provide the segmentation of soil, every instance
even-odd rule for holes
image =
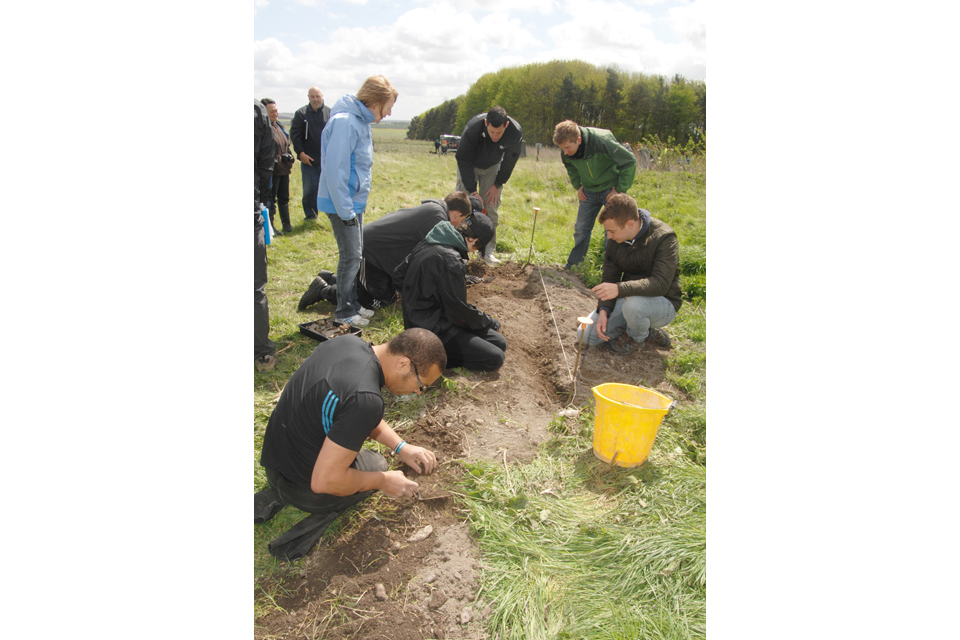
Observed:
[[[577,364],[578,347],[575,332],[580,318],[596,308],[596,300],[577,275],[557,269],[506,262],[491,268],[481,261],[471,261],[467,272],[484,280],[468,287],[468,301],[500,320],[508,345],[505,363],[498,372],[461,375],[448,369],[444,375],[457,382],[457,389],[441,393],[435,403],[403,434],[406,439],[435,452],[439,466],[431,476],[419,476],[405,465],[400,468],[420,484],[422,500],[396,500],[391,516],[371,517],[339,537],[325,536],[303,561],[301,570],[282,577],[282,589],[267,589],[285,594],[275,600],[280,608],[255,620],[255,638],[340,638],[410,640],[453,638],[486,639],[485,622],[490,604],[477,597],[480,555],[454,497],[445,491],[459,480],[464,468],[455,461],[488,460],[506,464],[535,456],[538,446],[548,438],[547,426],[560,411],[592,403],[591,387],[609,381],[651,387],[675,398],[684,395],[664,379],[667,351],[648,344],[628,355],[614,355],[601,348],[584,349]],[[574,398],[570,399],[572,373],[577,368]],[[428,531],[421,541],[409,541]]]

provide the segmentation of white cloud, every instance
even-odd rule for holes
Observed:
[[[362,6],[366,6],[369,0],[336,0],[334,3],[329,0],[295,0],[296,3],[308,7],[323,7],[325,11],[329,12],[334,10],[336,7],[344,5]]]
[[[669,9],[669,21],[673,29],[680,37],[701,50],[706,50],[706,0],[696,0],[692,3],[684,6]]]
[[[568,0],[565,15],[569,16],[568,20],[553,27],[549,31],[555,47],[536,56],[539,60],[562,59],[583,59],[599,66],[615,64],[626,70],[649,72],[649,68],[657,66],[662,54],[662,46],[655,37],[650,27],[653,21],[650,15],[620,2],[604,2],[600,0]]]
[[[555,6],[559,4],[556,0],[453,0],[450,4],[454,6],[459,10],[465,12],[481,11],[488,12],[510,11],[515,12],[531,12],[535,11],[543,15],[551,14]],[[429,0],[430,5],[436,0]]]
[[[508,14],[498,12],[486,15],[480,20],[477,39],[483,43],[495,45],[510,50],[517,50],[541,44],[529,31],[522,26],[522,21],[518,18],[511,18]]]
[[[307,87],[313,84],[319,85],[329,106],[342,94],[356,92],[366,77],[377,74],[384,74],[401,93],[394,111],[396,119],[407,119],[465,92],[478,75],[478,69],[488,69],[491,65],[484,38],[456,37],[460,34],[480,33],[484,27],[467,14],[460,13],[447,4],[413,9],[401,16],[391,25],[367,27],[361,25],[337,28],[324,42],[313,40],[301,44],[294,53],[273,37],[255,43],[255,89],[258,96],[269,94],[281,105],[281,111],[288,112],[303,105]],[[529,37],[516,20],[508,20],[500,38]],[[286,106],[273,94],[288,96],[297,106]]]
[[[553,47],[537,53],[536,60],[581,59],[598,66],[615,65],[626,71],[671,76],[678,73],[690,79],[705,79],[705,31],[703,1],[699,0],[673,13],[668,11],[669,26],[679,31],[680,42],[674,44],[663,42],[654,31],[658,24],[654,16],[639,7],[660,2],[609,2],[601,0],[567,0],[564,12],[565,21],[550,28],[549,33]]]
[[[704,27],[704,0],[668,11],[659,11],[659,22],[637,2],[592,0],[492,2],[421,2],[391,20],[348,20],[323,37],[315,29],[306,41],[268,38],[254,42],[256,98],[268,95],[278,101],[282,112],[290,112],[306,103],[306,91],[312,84],[320,87],[329,106],[344,93],[355,93],[366,77],[383,73],[400,92],[393,119],[408,119],[463,93],[482,75],[505,67],[561,59],[581,59],[599,66],[614,64],[624,70],[671,76],[677,72],[690,79],[705,78]],[[671,27],[678,35],[672,44],[657,39],[654,28]],[[533,16],[529,10],[559,8],[547,22]],[[329,25],[330,13],[323,14]]]

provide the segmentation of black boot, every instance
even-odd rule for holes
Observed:
[[[291,232],[292,228],[290,220],[288,207],[288,203],[278,203],[279,213],[282,225],[282,231],[285,233]]]
[[[301,298],[298,305],[298,310],[303,310],[312,305],[322,300],[335,304],[337,303],[337,289],[335,285],[328,284],[323,278],[318,276],[313,280],[308,289]]]
[[[278,236],[284,235],[281,231],[277,229],[274,222],[274,218],[276,210],[275,205],[271,203],[269,210],[269,220],[272,234]]]
[[[318,276],[322,278],[329,284],[333,285],[337,284],[337,277],[335,273],[327,270],[319,270]]]
[[[298,306],[298,310],[303,310],[321,300],[321,291],[325,288],[329,286],[325,280],[318,276],[312,281],[307,290],[300,299]]]

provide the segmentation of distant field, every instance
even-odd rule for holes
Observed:
[[[373,138],[375,143],[379,141],[399,142],[405,140],[407,129],[389,128],[374,126],[372,129]]]

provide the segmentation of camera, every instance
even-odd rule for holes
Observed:
[[[287,152],[289,153],[285,153],[280,157],[283,161],[291,163],[294,162],[294,157],[291,153]]]

